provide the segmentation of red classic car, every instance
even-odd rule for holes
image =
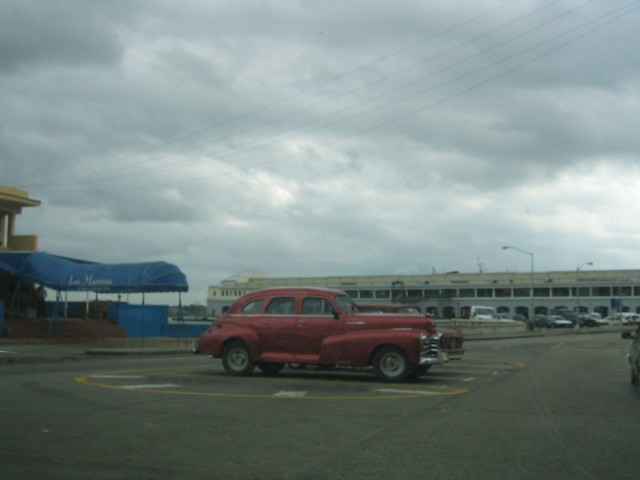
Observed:
[[[306,287],[264,289],[240,297],[199,339],[194,352],[222,359],[224,370],[231,375],[250,375],[257,365],[266,375],[276,375],[287,363],[310,364],[329,366],[372,366],[378,379],[384,381],[402,381],[418,377],[432,365],[448,361],[446,353],[440,350],[441,334],[436,332],[434,319],[426,316],[411,314],[383,314],[361,312],[348,294],[338,290]]]

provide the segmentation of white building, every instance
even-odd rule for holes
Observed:
[[[390,275],[269,278],[258,272],[249,272],[226,279],[220,285],[208,287],[207,310],[209,315],[216,316],[243,294],[263,288],[283,286],[314,286],[334,288],[345,291],[359,303],[399,303],[416,305],[439,318],[467,317],[471,305],[483,305],[495,307],[499,313],[520,313],[529,319],[532,308],[535,314],[547,314],[554,308],[563,307],[582,312],[598,312],[604,317],[617,312],[640,312],[640,270],[576,270],[572,271],[521,273],[464,273],[454,272],[424,275]]]

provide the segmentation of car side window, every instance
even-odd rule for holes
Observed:
[[[294,297],[279,297],[273,299],[269,304],[266,311],[267,314],[279,315],[294,314]]]
[[[307,297],[303,299],[302,312],[303,315],[325,315],[332,314],[334,310],[330,302],[323,298],[313,297]]]
[[[338,295],[334,298],[345,313],[352,313],[359,310],[351,298],[347,295]]]
[[[261,310],[264,303],[264,299],[257,299],[246,304],[242,309],[242,313],[245,314],[256,314],[260,313]]]

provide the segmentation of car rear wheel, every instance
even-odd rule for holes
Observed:
[[[374,355],[373,364],[376,376],[379,380],[389,382],[399,382],[404,381],[411,377],[413,370],[413,365],[409,362],[408,358],[403,350],[397,347],[391,346],[382,347],[382,348]]]
[[[228,374],[236,376],[246,376],[251,374],[254,368],[254,364],[251,359],[250,352],[246,344],[240,341],[234,341],[224,347],[222,354],[223,367]]]

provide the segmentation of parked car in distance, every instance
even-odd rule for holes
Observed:
[[[548,317],[548,316],[543,314],[539,314],[534,316],[534,326],[537,328],[543,328],[547,327]]]
[[[640,315],[634,313],[626,312],[622,312],[624,313],[620,313],[616,314],[616,318],[619,319],[621,325],[635,325],[639,323],[640,319]]]
[[[199,339],[193,352],[220,358],[227,374],[238,376],[249,376],[257,365],[265,375],[275,375],[288,363],[328,366],[372,366],[378,379],[382,381],[400,382],[421,376],[431,366],[448,362],[448,354],[441,349],[441,333],[437,333],[434,319],[423,315],[409,314],[381,314],[360,311],[349,295],[339,290],[309,287],[268,288],[249,293],[236,300]]]
[[[527,322],[527,318],[520,314],[502,313],[498,313],[496,314],[495,314],[493,319],[498,321],[502,320],[517,321]]]
[[[632,341],[630,347],[629,354],[627,355],[630,366],[630,380],[633,385],[638,385],[640,376],[640,327],[634,332],[622,332],[622,339],[631,339]]]
[[[597,325],[600,326],[606,326],[610,324],[608,320],[608,318],[596,317],[594,319]]]
[[[569,328],[573,327],[573,323],[569,320],[562,316],[558,315],[550,315],[547,319],[547,328]]]
[[[578,323],[580,327],[595,327],[599,325],[599,324],[594,317],[589,314],[579,314],[578,317]]]

